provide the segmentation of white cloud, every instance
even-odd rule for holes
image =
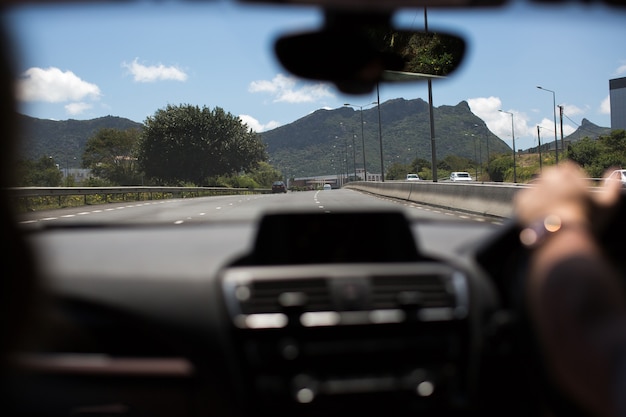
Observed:
[[[555,128],[553,119],[543,118],[539,124],[542,139],[542,143],[550,142],[550,138],[554,139],[554,128]],[[559,130],[557,125],[557,140],[558,136]],[[536,135],[536,126],[535,128],[535,137]]]
[[[563,113],[569,116],[572,116],[584,114],[587,112],[588,108],[584,109],[579,108],[578,106],[567,104],[563,104]],[[557,108],[557,118],[558,116],[559,111]]]
[[[484,121],[491,132],[501,138],[511,138],[511,120],[510,115],[499,112],[502,108],[501,100],[497,97],[490,97],[483,97],[468,99],[468,103],[472,112]],[[520,126],[519,113],[511,110],[506,110],[514,113],[514,123],[516,136],[520,136]]]
[[[17,82],[17,91],[18,99],[22,101],[40,101],[53,103],[84,100],[85,98],[98,99],[101,94],[99,87],[96,85],[83,80],[70,71],[63,72],[59,68],[51,67],[46,69],[34,67],[25,71],[20,77]]]
[[[524,149],[532,146],[536,146],[537,134],[537,124],[531,123],[530,119],[526,113],[511,109],[502,109],[500,99],[496,97],[489,97],[487,98],[476,98],[467,100],[472,112],[480,118],[485,121],[489,130],[506,142],[510,146],[512,146],[511,133],[511,115],[498,111],[503,110],[509,113],[513,113],[513,121],[516,143],[516,149]],[[553,118],[543,118],[539,123],[541,135],[542,143],[553,141],[555,127]],[[572,105],[564,105],[564,113],[570,116],[576,114],[584,113],[584,110]],[[574,132],[577,129],[569,124],[563,123],[563,135],[566,136]],[[557,118],[557,139],[560,139],[560,125]]]
[[[73,115],[77,115],[82,113],[87,110],[91,109],[93,107],[91,104],[83,102],[76,102],[74,103],[70,103],[64,106],[65,109],[68,114]]]
[[[541,135],[542,144],[554,142],[554,119],[545,118],[539,123]],[[577,128],[563,122],[563,136],[565,137],[573,133]],[[559,141],[559,147],[561,146],[560,144],[561,130],[559,121],[557,118],[557,141]],[[535,139],[537,135],[536,126],[535,128]]]
[[[606,95],[608,96],[603,100],[602,101],[600,105],[600,113],[603,114],[610,114],[610,95]]]
[[[173,66],[164,66],[163,64],[148,66],[139,63],[136,57],[131,63],[123,62],[122,67],[126,68],[133,76],[134,81],[139,82],[151,82],[169,80],[179,81],[183,82],[187,80],[188,76],[184,71],[177,67]]]
[[[259,133],[264,131],[271,130],[281,125],[276,121],[271,121],[266,124],[263,124],[253,117],[249,115],[239,115],[240,120],[244,123],[255,132]]]
[[[536,137],[536,126],[530,126],[530,120],[528,114],[512,109],[502,109],[500,98],[491,96],[487,98],[483,97],[470,99],[467,100],[470,107],[471,111],[485,122],[490,131],[500,138],[512,148],[512,121],[516,142],[516,149],[522,149],[532,146],[533,141]],[[554,132],[554,125],[551,121],[550,130]],[[511,115],[507,113],[513,114],[513,121]],[[508,113],[499,112],[502,110]]]
[[[565,124],[563,126],[563,136],[565,137],[573,133],[576,129],[575,127]]]
[[[619,66],[617,70],[615,71],[615,75],[621,75],[626,74],[626,63],[623,63],[623,64]]]
[[[296,78],[278,74],[271,81],[265,80],[254,81],[250,83],[248,91],[252,93],[267,93],[274,96],[273,102],[278,102],[297,103],[314,102],[320,99],[334,97],[328,85],[319,83],[315,84],[298,85]]]

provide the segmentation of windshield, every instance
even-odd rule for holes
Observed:
[[[462,36],[468,45],[464,64],[451,77],[432,81],[433,125],[429,120],[428,83],[380,84],[376,90],[362,95],[342,94],[330,83],[297,79],[285,71],[274,57],[273,44],[281,34],[319,28],[324,18],[320,11],[311,7],[284,8],[242,5],[231,2],[137,2],[119,4],[64,4],[60,6],[14,6],[4,14],[18,54],[15,64],[19,110],[24,138],[17,160],[15,187],[54,187],[91,188],[88,196],[66,190],[63,195],[21,198],[18,205],[24,223],[59,222],[178,222],[257,218],[261,212],[274,208],[330,210],[330,204],[312,196],[327,184],[341,192],[324,195],[337,200],[350,184],[419,178],[423,181],[406,187],[420,187],[448,179],[453,171],[482,183],[529,183],[542,168],[566,157],[567,146],[582,138],[607,134],[612,126],[609,81],[626,75],[626,54],[615,41],[626,37],[625,11],[575,3],[560,7],[536,7],[526,2],[513,2],[509,7],[477,10],[405,9],[394,15],[394,24],[401,29],[424,29],[426,16],[430,30],[447,30]],[[198,198],[198,205],[171,216],[171,209],[190,197]],[[137,187],[136,189],[95,193],[94,187]],[[282,180],[288,193],[271,193]],[[380,208],[382,201],[368,202],[368,207]],[[305,198],[296,197],[300,192],[312,194]],[[352,201],[347,207],[364,206]]]

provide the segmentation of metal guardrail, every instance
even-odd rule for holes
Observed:
[[[9,188],[9,192],[15,197],[33,197],[56,196],[97,195],[132,194],[150,194],[159,193],[177,195],[191,193],[221,195],[258,194],[270,193],[271,189],[228,188],[224,187],[167,187],[159,186],[155,187],[137,186],[126,186],[124,187],[17,187]]]
[[[96,204],[111,202],[113,196],[122,196],[125,201],[127,196],[133,196],[137,200],[146,200],[176,198],[190,198],[204,196],[233,195],[262,194],[271,193],[271,189],[261,188],[254,189],[246,188],[200,187],[129,186],[121,187],[14,187],[8,189],[10,195],[23,203],[23,209],[29,210],[38,205],[33,203],[33,199],[56,197],[58,206],[63,208],[65,199],[82,195],[84,205],[89,205],[88,196],[103,196]]]

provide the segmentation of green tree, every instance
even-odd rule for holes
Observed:
[[[437,163],[438,168],[447,171],[468,171],[473,164],[469,159],[455,155],[448,155]]]
[[[17,186],[57,187],[61,185],[63,174],[52,157],[42,156],[37,161],[23,160],[18,162],[16,167],[18,174],[16,178],[18,181]]]
[[[488,174],[492,181],[497,182],[502,182],[508,180],[512,181],[513,175],[512,176],[513,168],[513,159],[511,155],[501,155],[492,158],[489,163],[487,169]]]
[[[432,180],[432,172],[431,161],[421,158],[417,157],[411,162],[410,167],[410,173],[417,173],[421,180]]]
[[[250,175],[255,182],[261,187],[271,187],[272,183],[282,179],[282,175],[280,171],[275,168],[267,162],[261,161],[256,168],[251,171]]]
[[[203,185],[208,178],[244,172],[254,168],[259,162],[268,159],[265,147],[258,136],[235,116],[218,107],[212,109],[190,105],[168,106],[164,109],[160,109],[152,116],[146,119],[139,148],[139,163],[147,177],[154,179],[157,183],[174,184],[184,182],[191,182]]]
[[[398,31],[388,27],[378,27],[369,29],[367,35],[375,48],[382,52],[401,57],[397,67],[393,69],[409,72],[444,76],[453,71],[460,63],[465,51],[465,44],[463,40],[457,37],[438,34],[433,32]]]
[[[406,179],[406,175],[411,172],[411,165],[395,162],[389,166],[385,175],[385,178],[391,180],[401,180]]]
[[[575,162],[584,168],[590,167],[596,163],[602,150],[598,141],[586,137],[570,145],[567,150],[566,157]]]
[[[426,159],[417,157],[411,163],[411,172],[415,172],[416,173],[423,169],[428,168],[426,169],[431,169],[431,161],[427,160]]]
[[[438,75],[444,76],[456,69],[462,58],[464,53],[465,45],[461,39],[449,36],[444,36],[434,33],[419,33],[411,37],[408,47],[404,54],[408,59],[407,69],[412,72]]]
[[[137,157],[137,148],[141,132],[136,129],[121,130],[110,128],[102,128],[95,133],[92,137],[88,139],[82,159],[83,167],[91,169],[93,174],[98,177],[108,180],[110,183],[120,185],[135,185],[141,183],[141,176],[138,170]]]
[[[588,175],[593,178],[598,178],[602,176],[607,169],[614,167],[622,167],[626,165],[626,131],[622,130],[613,130],[609,136],[601,136],[596,140],[586,137],[570,145],[567,150],[566,157],[575,162],[583,167]]]

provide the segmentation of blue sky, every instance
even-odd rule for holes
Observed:
[[[167,1],[141,1],[127,5],[47,7],[21,7],[9,11],[5,17],[20,53],[16,65],[20,112],[34,117],[59,120],[88,119],[110,115],[124,117],[139,122],[167,105],[189,104],[212,107],[218,106],[240,117],[254,130],[263,131],[292,122],[320,108],[339,108],[345,103],[363,105],[376,100],[376,95],[352,96],[341,94],[331,85],[297,80],[280,67],[271,52],[274,39],[281,33],[317,27],[321,20],[318,10],[302,7],[286,10],[269,7],[240,6],[224,1],[201,5]],[[609,78],[626,77],[626,11],[582,5],[577,2],[564,8],[531,8],[525,3],[515,2],[504,10],[456,11],[431,9],[428,14],[430,30],[443,29],[462,35],[470,47],[463,66],[448,79],[433,82],[434,106],[455,105],[466,99],[475,114],[485,120],[490,130],[511,145],[511,117],[498,109],[514,113],[516,146],[520,149],[535,146],[537,139],[537,125],[542,125],[542,142],[554,137],[552,93],[536,89],[537,84],[555,92],[556,104],[565,108],[564,130],[567,135],[585,118],[598,125],[609,127]],[[399,97],[428,99],[426,83],[396,86],[381,85],[381,101]],[[404,10],[394,17],[398,26],[416,29],[423,28],[423,10]]]

